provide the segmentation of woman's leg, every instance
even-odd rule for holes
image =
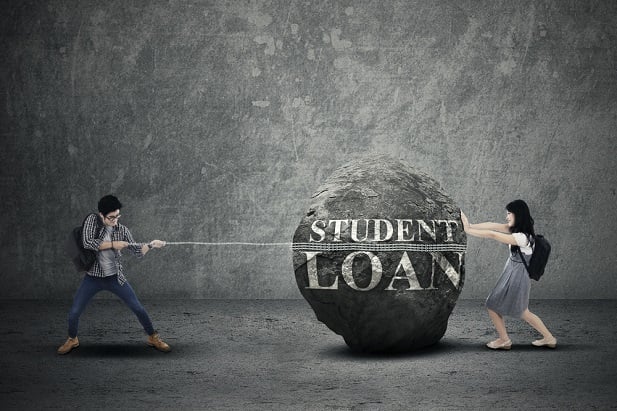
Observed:
[[[152,323],[147,312],[143,306],[139,301],[134,291],[128,282],[121,286],[117,281],[116,277],[114,277],[109,290],[110,291],[118,296],[133,312],[137,317],[140,323],[148,335],[151,335],[155,333]]]
[[[547,340],[551,340],[554,338],[550,331],[547,328],[541,319],[536,315],[531,312],[527,309],[522,315],[521,318],[531,325],[535,329],[542,334],[543,338]]]
[[[88,303],[93,296],[102,289],[100,286],[100,280],[92,277],[86,274],[83,279],[81,284],[74,297],[73,303],[68,315],[68,333],[70,338],[76,338],[78,329],[79,318]]]
[[[506,329],[505,324],[503,317],[494,311],[490,309],[488,309],[489,316],[491,319],[499,335],[499,339],[505,342],[509,340],[509,337]]]

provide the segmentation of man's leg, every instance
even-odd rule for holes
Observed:
[[[138,299],[134,291],[128,282],[125,282],[122,286],[115,281],[111,286],[109,290],[118,296],[133,312],[137,317],[148,336],[148,345],[153,346],[161,351],[167,352],[171,350],[169,346],[165,342],[161,340],[158,334],[154,329],[148,313]]]
[[[81,284],[74,297],[73,304],[69,312],[68,322],[69,326],[68,332],[70,337],[73,338],[77,336],[79,320],[80,316],[83,312],[91,298],[102,289],[99,283],[101,279],[90,277],[92,276],[86,274]]]
[[[150,335],[155,332],[148,313],[138,299],[134,291],[128,282],[125,282],[124,285],[120,285],[114,277],[110,285],[109,291],[116,295],[127,305],[136,316],[147,334]]]
[[[101,290],[100,279],[94,278],[86,274],[83,279],[74,297],[73,303],[68,316],[68,340],[56,351],[60,354],[66,354],[74,348],[79,347],[79,342],[77,338],[79,319],[88,303],[95,294]]]

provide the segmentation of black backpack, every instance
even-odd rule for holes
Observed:
[[[538,234],[533,237],[533,252],[528,265],[519,247],[518,252],[527,271],[530,278],[538,281],[544,273],[545,269],[551,250],[551,244],[546,240],[544,236]]]
[[[97,254],[94,250],[84,249],[82,239],[83,226],[87,218],[86,216],[82,225],[74,228],[70,233],[65,244],[65,250],[72,262],[75,268],[79,272],[86,272],[90,270],[97,258]],[[97,229],[98,227],[98,218],[97,220]]]

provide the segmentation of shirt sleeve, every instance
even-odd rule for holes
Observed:
[[[142,249],[143,243],[135,243],[134,239],[129,229],[122,225],[122,229],[124,241],[129,242],[127,243],[132,244],[127,247],[127,250],[138,258],[143,257]]]
[[[531,243],[530,245],[529,239],[525,233],[512,233],[512,234],[521,250],[524,254],[531,254],[532,252]]]
[[[100,236],[100,225],[98,221],[97,221],[99,217],[94,213],[89,215],[85,220],[82,229],[82,244],[85,249],[93,250],[98,252],[101,244],[103,240]]]

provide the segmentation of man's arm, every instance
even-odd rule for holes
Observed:
[[[100,225],[98,221],[97,221],[99,217],[95,214],[89,214],[85,220],[82,229],[82,244],[84,248],[89,250],[98,251],[106,248],[101,248],[103,241],[99,239]]]
[[[167,243],[164,241],[158,240],[154,240],[149,243],[141,245],[141,250],[142,256],[144,255],[151,249],[164,247]]]
[[[127,246],[127,250],[133,254],[138,258],[145,256],[149,252],[151,248],[161,248],[165,246],[167,242],[159,240],[154,240],[149,243],[135,243],[132,235],[129,229],[122,225],[123,237],[127,244],[132,244]]]

